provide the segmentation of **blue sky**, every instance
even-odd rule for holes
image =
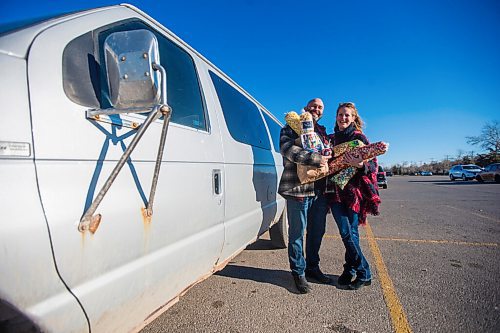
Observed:
[[[196,49],[231,77],[279,118],[283,119],[285,112],[301,109],[310,98],[319,97],[325,101],[325,115],[321,121],[329,131],[333,130],[336,107],[339,102],[354,101],[366,125],[365,132],[371,141],[383,140],[390,143],[390,151],[379,159],[384,166],[405,162],[421,163],[456,157],[459,150],[477,153],[481,148],[466,144],[466,136],[479,135],[485,123],[500,119],[500,1],[493,0],[349,1],[216,0],[204,1],[186,0],[128,1],[153,17]],[[3,0],[0,5],[0,23],[117,3],[112,1],[18,1]]]

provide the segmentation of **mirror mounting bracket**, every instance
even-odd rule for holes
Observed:
[[[95,212],[106,194],[142,137],[152,122],[163,116],[164,118],[158,151],[149,198],[145,211],[148,218],[151,218],[153,214],[153,206],[165,144],[169,124],[172,112],[172,108],[167,104],[166,71],[161,65],[153,63],[153,69],[161,72],[161,104],[154,106],[150,113],[138,129],[136,134],[127,148],[119,160],[101,189],[93,201],[80,220],[78,225],[78,229],[81,233],[89,230],[93,235],[101,222],[101,214],[94,215]],[[87,117],[92,118],[100,114],[105,114],[109,115],[116,114],[145,112],[145,109],[102,109],[100,110],[91,110],[87,111]]]

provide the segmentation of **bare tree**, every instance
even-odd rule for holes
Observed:
[[[493,154],[494,158],[497,159],[500,148],[500,122],[495,120],[490,123],[486,123],[483,127],[480,136],[466,136],[467,143],[474,145],[477,145]]]

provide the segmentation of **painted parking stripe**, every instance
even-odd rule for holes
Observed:
[[[477,242],[472,242],[445,240],[403,239],[405,238],[375,237],[369,224],[367,222],[365,229],[367,237],[360,237],[361,239],[365,239],[368,241],[370,249],[375,260],[375,264],[378,274],[385,301],[389,311],[393,328],[396,333],[413,333],[406,316],[405,312],[397,294],[384,262],[381,252],[376,241],[392,241],[413,243],[436,244],[447,244],[468,246],[499,247],[499,243]],[[325,235],[324,238],[331,238],[340,239],[340,236],[336,235]]]
[[[463,241],[441,240],[435,240],[413,239],[396,238],[384,237],[375,237],[374,240],[387,241],[407,242],[410,243],[424,243],[445,244],[462,245],[467,246],[490,247],[499,247],[499,243],[479,242],[467,242]]]
[[[381,252],[374,237],[373,232],[368,222],[365,227],[368,241],[372,254],[375,260],[375,265],[377,270],[385,301],[389,311],[393,327],[396,333],[411,333],[412,331],[406,316],[405,312],[397,294],[384,262]]]
[[[404,239],[406,238],[380,237],[375,237],[369,224],[367,222],[365,229],[367,237],[359,237],[368,241],[370,249],[375,260],[375,264],[379,277],[384,298],[389,311],[393,328],[396,333],[413,333],[406,316],[405,312],[397,294],[384,262],[381,252],[376,241],[389,241],[413,243],[432,244],[446,244],[466,246],[487,247],[499,247],[499,243],[489,242],[473,242],[446,240]],[[446,207],[461,211],[463,211],[481,218],[491,220],[496,222],[500,222],[500,220],[488,216],[473,212],[464,210],[450,205],[443,205]],[[324,235],[325,238],[341,239],[339,235]]]
[[[447,244],[468,246],[485,247],[500,247],[500,243],[488,242],[468,242],[464,241],[442,240],[437,240],[415,239],[398,238],[386,237],[374,237],[374,240],[379,241],[392,241],[399,242],[418,243],[441,244]],[[325,235],[324,237],[326,238],[341,239],[340,236],[334,235]],[[367,240],[367,237],[359,237],[362,239]]]
[[[400,301],[388,272],[387,268],[383,260],[381,252],[378,246],[372,230],[369,224],[367,222],[365,229],[370,249],[375,260],[375,266],[377,271],[385,302],[389,311],[392,325],[395,333],[412,333],[412,330],[407,319],[406,314]],[[329,238],[341,238],[338,236],[324,235]]]

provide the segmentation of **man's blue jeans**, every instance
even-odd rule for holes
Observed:
[[[314,270],[319,268],[319,251],[322,239],[325,232],[326,214],[328,209],[326,199],[323,194],[315,197],[305,197],[298,200],[291,198],[287,198],[287,214],[289,226],[289,243],[288,250],[290,266],[291,270],[294,275],[305,276],[305,270]],[[306,242],[306,257],[304,257],[304,233],[307,229]]]
[[[366,281],[371,280],[371,271],[368,263],[362,252],[359,242],[359,236],[358,227],[359,215],[344,205],[339,203],[333,203],[331,207],[333,215],[339,230],[340,235],[346,249],[345,256],[344,272],[349,273],[362,281]]]

